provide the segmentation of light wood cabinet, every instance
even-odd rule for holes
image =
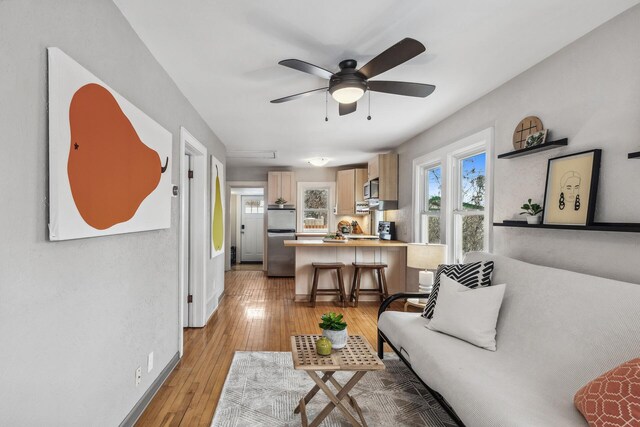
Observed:
[[[287,201],[287,205],[296,205],[296,185],[294,172],[288,172],[272,171],[268,173],[268,184],[267,188],[268,194],[268,204],[273,205],[278,198],[282,198]]]
[[[378,178],[379,178],[379,155],[371,159],[368,163],[368,180],[372,180]]]
[[[363,189],[367,176],[367,169],[350,169],[337,172],[336,186],[337,198],[337,215],[356,215],[356,202],[363,201]]]
[[[398,199],[398,155],[390,153],[391,154],[380,154],[378,155],[368,162],[368,176],[369,180],[378,179],[379,181],[378,196],[379,200],[394,201]]]

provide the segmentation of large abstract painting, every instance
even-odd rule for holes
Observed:
[[[225,244],[224,237],[224,203],[223,205],[225,185],[224,187],[224,165],[215,157],[211,155],[211,184],[212,188],[211,192],[212,210],[211,241],[212,245],[211,254],[211,258],[215,257],[223,253]]]
[[[172,135],[166,130],[76,62],[58,48],[48,48],[49,80],[49,145],[50,213],[49,231],[51,240],[62,240],[170,228],[172,188],[170,175],[172,143]]]

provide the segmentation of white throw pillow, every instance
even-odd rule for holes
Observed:
[[[495,285],[481,288],[471,289],[460,284],[444,274],[441,279],[438,301],[431,321],[425,326],[429,329],[447,334],[488,350],[496,351],[496,325],[505,290],[506,284]]]

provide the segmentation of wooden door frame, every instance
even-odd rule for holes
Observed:
[[[205,294],[206,274],[208,232],[208,196],[207,185],[209,177],[208,172],[208,152],[206,147],[201,143],[183,127],[180,127],[180,158],[186,155],[190,155],[194,176],[190,184],[191,188],[191,211],[190,244],[191,248],[190,267],[193,279],[192,288],[192,302],[189,321],[189,326],[204,326],[206,322]],[[183,302],[187,297],[184,280],[184,258],[185,252],[184,237],[187,232],[184,218],[188,198],[180,191],[179,265],[179,354],[183,356],[183,331],[182,320],[184,315]],[[180,177],[187,173],[183,167],[183,161],[180,165]]]
[[[263,229],[265,230],[263,240],[263,271],[266,271],[267,247],[266,229],[267,227],[267,191],[268,181],[228,181],[226,184],[226,206],[230,207],[231,188],[263,188],[263,196],[265,199],[265,213],[263,217]],[[225,253],[225,270],[231,270],[231,253],[230,249],[231,243],[230,237],[225,243],[227,246]],[[227,217],[231,214],[227,211]],[[238,259],[238,253],[236,253],[236,259]],[[229,230],[229,233],[234,231]]]

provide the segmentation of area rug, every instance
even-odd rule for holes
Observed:
[[[300,414],[294,414],[294,409],[314,384],[305,372],[294,370],[290,352],[236,352],[221,395],[212,424],[216,427],[265,426],[299,426],[301,422]],[[385,371],[368,372],[350,393],[357,401],[369,426],[439,426],[447,427],[456,425],[448,415],[406,366],[392,353],[385,353]],[[306,407],[310,422],[330,400],[320,391]],[[334,427],[351,425],[336,408],[323,422],[321,426]],[[352,376],[350,372],[336,372],[335,377],[342,385]]]

